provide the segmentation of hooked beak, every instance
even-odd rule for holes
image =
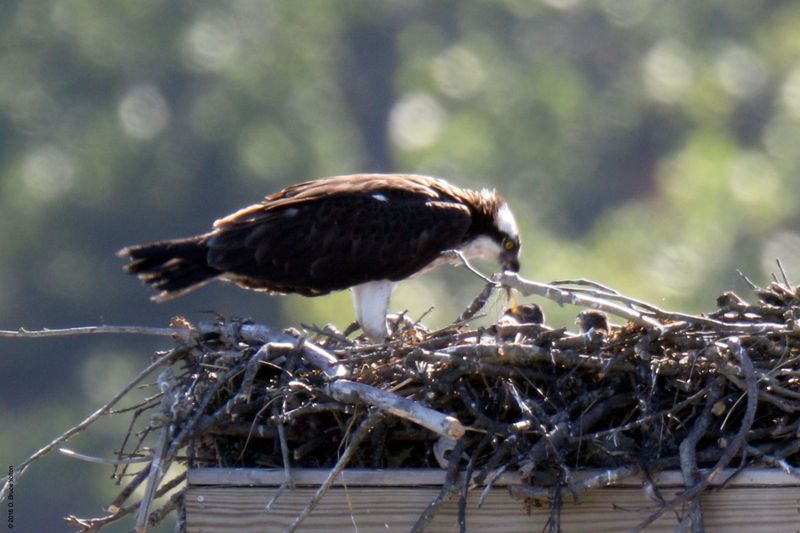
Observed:
[[[505,271],[510,271],[515,273],[519,272],[520,266],[519,258],[515,250],[511,252],[503,252],[500,259],[501,265]]]

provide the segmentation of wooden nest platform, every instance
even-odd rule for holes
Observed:
[[[183,476],[164,480],[167,466],[278,469],[284,481],[274,500],[288,493],[300,468],[327,469],[324,479],[288,527],[290,531],[302,524],[343,469],[441,469],[444,480],[413,528],[421,532],[447,498],[458,500],[457,522],[463,531],[470,520],[469,494],[483,494],[502,476],[514,477],[507,487],[519,504],[548,501],[548,528],[559,531],[561,502],[579,498],[586,489],[612,485],[635,474],[649,487],[650,504],[635,528],[644,529],[667,511],[676,511],[682,527],[702,530],[703,513],[700,494],[726,486],[741,470],[755,465],[772,467],[800,479],[800,291],[777,281],[763,289],[754,285],[751,303],[730,292],[719,297],[717,310],[701,316],[667,312],[586,280],[541,285],[506,273],[497,277],[454,325],[431,333],[411,323],[381,345],[328,328],[281,332],[247,322],[223,321],[195,326],[179,321],[172,325],[177,347],[156,357],[147,372],[159,369],[159,393],[132,410],[131,430],[116,457],[146,462],[116,465],[116,475],[125,487],[103,518],[68,520],[85,531],[94,531],[129,514],[137,514],[139,528],[157,522],[173,509],[179,509],[179,525],[185,525]],[[584,331],[578,333],[508,318],[491,327],[471,328],[469,321],[497,287],[511,288],[524,296],[538,295],[592,310],[579,316]],[[652,481],[664,470],[679,470],[682,488],[663,495]],[[125,504],[139,485],[148,487],[142,502]],[[150,508],[153,498],[171,494],[160,509]],[[622,325],[604,325],[602,312],[613,315]]]

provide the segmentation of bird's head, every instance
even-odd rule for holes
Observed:
[[[594,309],[587,309],[578,314],[575,321],[582,333],[586,333],[593,329],[599,334],[608,334],[610,328],[607,314],[602,311]]]
[[[504,270],[518,272],[520,268],[519,254],[520,250],[520,240],[518,227],[515,218],[508,205],[502,198],[493,191],[483,190],[472,204],[473,216],[473,222],[461,250],[467,258],[476,258],[498,262]]]
[[[520,324],[543,324],[545,320],[542,308],[537,303],[526,303],[508,308],[504,313],[504,318],[508,320],[513,320]]]
[[[504,270],[508,270],[514,272],[518,272],[520,268],[519,255],[521,242],[520,241],[519,232],[516,221],[507,203],[502,201],[494,216],[494,224],[497,231],[496,237],[500,250],[498,256],[498,260]]]

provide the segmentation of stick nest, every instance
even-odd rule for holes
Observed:
[[[141,467],[118,466],[117,476],[128,484],[111,509],[117,516],[134,488],[149,478],[155,495],[167,492],[153,466],[156,460],[161,473],[172,461],[195,467],[251,467],[290,468],[447,468],[449,475],[438,500],[420,517],[420,530],[445,495],[461,493],[461,528],[464,524],[466,486],[489,485],[502,472],[518,472],[523,482],[510,488],[519,498],[550,498],[554,512],[551,528],[557,529],[560,498],[640,472],[646,476],[666,468],[682,469],[687,489],[672,500],[662,500],[642,528],[673,506],[686,510],[685,520],[701,521],[699,495],[724,472],[754,464],[769,464],[796,475],[800,462],[800,296],[797,289],[776,282],[765,288],[754,287],[756,303],[748,303],[731,292],[719,297],[717,310],[702,317],[670,313],[589,282],[574,281],[545,286],[507,275],[498,281],[526,295],[537,294],[592,309],[579,320],[600,319],[577,333],[507,318],[492,327],[472,328],[466,319],[480,309],[495,286],[490,284],[457,324],[432,333],[408,323],[385,344],[374,344],[327,328],[279,333],[245,322],[219,322],[204,325],[172,324],[190,333],[177,336],[178,346],[166,355],[158,382],[161,392],[133,410],[133,422],[118,457],[149,457],[149,463],[132,481],[122,474]],[[149,514],[151,524],[180,503],[179,489],[165,507]],[[624,324],[605,328],[600,310],[626,317]],[[110,519],[72,519],[85,530],[97,529]],[[603,475],[575,481],[573,470],[603,469]],[[149,435],[164,435],[164,444],[148,450],[143,447]]]

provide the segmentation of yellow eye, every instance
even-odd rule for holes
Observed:
[[[503,241],[502,245],[504,249],[509,251],[513,250],[516,246],[516,242],[512,239],[511,238],[507,238]]]

